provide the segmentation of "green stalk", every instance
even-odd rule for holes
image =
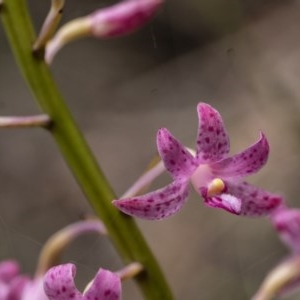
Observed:
[[[133,219],[124,215],[111,205],[112,200],[115,196],[109,184],[97,164],[91,152],[65,104],[45,63],[41,60],[34,57],[32,53],[32,46],[36,38],[28,11],[26,0],[5,0],[0,14],[5,31],[15,57],[25,79],[29,86],[43,113],[48,114],[53,121],[51,132],[62,154],[90,203],[97,214],[105,224],[114,245],[125,263],[135,261],[139,262],[144,266],[145,270],[136,280],[146,299],[157,300],[171,300],[173,297],[159,266]]]

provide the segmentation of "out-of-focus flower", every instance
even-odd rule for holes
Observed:
[[[277,296],[284,296],[294,292],[300,288],[300,209],[291,209],[283,205],[272,212],[270,218],[283,243],[287,245],[291,252],[290,255],[281,262],[273,269],[269,272],[258,291],[252,300],[267,300],[272,299]]]
[[[45,295],[43,283],[45,274],[48,269],[59,262],[59,257],[61,253],[70,243],[70,242],[81,234],[95,231],[102,234],[106,234],[106,230],[101,222],[94,220],[86,220],[88,221],[83,221],[72,224],[62,229],[53,235],[46,243],[42,250],[38,263],[36,274],[32,279],[28,276],[21,274],[18,263],[12,260],[3,261],[0,265],[0,300],[48,300],[49,298]],[[60,300],[64,298],[56,298]]]
[[[152,18],[162,4],[163,0],[125,0],[115,5],[101,9],[85,17],[78,18],[67,23],[59,30],[46,46],[45,53],[45,61],[50,64],[56,54],[63,46],[72,41],[87,36],[93,36],[99,38],[103,38],[118,37],[130,33],[139,28]]]
[[[283,206],[275,210],[271,215],[271,220],[281,239],[290,249],[293,254],[300,254],[300,210],[295,208],[291,209]]]
[[[121,299],[121,281],[118,275],[104,269],[100,269],[92,282],[83,293],[79,292],[74,283],[74,279],[76,272],[76,267],[72,264],[64,264],[51,268],[46,274],[44,280],[44,289],[46,294],[50,300],[89,300],[93,299],[104,300],[117,300]]]
[[[21,296],[23,295],[25,286],[27,286],[30,282],[29,277],[20,274],[20,270],[19,266],[17,262],[13,260],[7,260],[0,263],[0,300],[6,300],[13,299],[15,300],[22,299]],[[40,299],[43,300],[43,298]]]
[[[161,219],[176,213],[183,205],[189,194],[189,182],[191,182],[195,189],[204,199],[207,206],[223,209],[236,215],[259,216],[268,214],[282,202],[281,197],[258,188],[243,181],[244,177],[255,173],[267,162],[269,147],[266,137],[261,133],[260,138],[257,142],[239,154],[228,158],[229,146],[229,139],[220,114],[208,104],[199,103],[197,108],[199,121],[196,153],[194,157],[165,127],[159,130],[157,136],[157,144],[158,150],[165,167],[173,178],[173,182],[165,187],[145,195],[116,200],[112,203],[126,214],[150,220]]]

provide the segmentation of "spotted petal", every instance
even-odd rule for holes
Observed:
[[[84,300],[96,299],[103,300],[117,300],[121,299],[121,281],[119,276],[107,270],[101,269],[100,269],[88,290],[84,293]]]
[[[188,183],[187,181],[178,180],[173,182],[169,185],[163,188],[150,193],[132,198],[114,200],[113,203],[116,207],[126,214],[144,219],[153,220],[163,219],[164,218],[172,215],[178,211],[182,206],[185,202],[189,194]]]
[[[241,210],[240,215],[251,216],[261,216],[269,214],[283,202],[283,200],[281,196],[265,191],[256,187],[245,182],[238,183],[232,182],[226,182],[227,189],[226,193],[227,193],[241,200]]]
[[[199,163],[204,162],[215,162],[225,157],[225,155],[229,153],[230,144],[229,142],[229,138],[220,115],[216,110],[209,105],[204,103],[199,103],[197,107],[199,122],[197,138],[196,158]]]
[[[281,208],[277,210],[272,214],[271,219],[283,242],[294,252],[300,253],[300,209],[293,209]]]
[[[166,168],[170,173],[174,179],[184,178],[188,178],[193,172],[197,166],[194,158],[186,148],[176,139],[171,134],[166,128],[162,128],[158,131],[157,138],[157,145],[159,153],[163,161]]]
[[[260,138],[257,142],[248,148],[244,151],[232,157],[226,158],[220,161],[210,165],[211,168],[216,177],[224,178],[237,177],[241,177],[255,173],[263,167],[267,161],[269,152],[269,147],[268,142],[264,134],[260,133]]]
[[[77,289],[74,282],[74,278],[76,273],[76,269],[75,265],[71,264],[63,264],[65,265],[60,265],[52,268],[47,272],[44,278],[44,289],[46,294],[50,300],[82,300],[84,299],[80,292]]]

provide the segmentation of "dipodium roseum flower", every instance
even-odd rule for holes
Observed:
[[[255,173],[266,163],[269,151],[269,146],[266,138],[262,132],[258,141],[242,152],[233,156],[228,156],[229,150],[229,138],[220,115],[212,106],[200,102],[197,107],[199,122],[195,157],[165,128],[159,130],[157,136],[157,143],[158,151],[166,169],[172,176],[173,182],[165,187],[145,195],[122,199],[114,200],[113,204],[122,211],[129,215],[151,220],[164,218],[177,212],[185,202],[189,194],[189,182],[191,182],[196,191],[203,197],[206,205],[215,208],[220,208],[237,215],[258,216],[268,214],[282,202],[281,197],[258,188],[243,181],[244,177]]]
[[[19,266],[17,262],[13,260],[7,260],[0,263],[0,300],[20,300],[24,292],[24,288],[30,283],[30,279],[26,276],[21,275]]]
[[[15,261],[11,260],[7,260],[0,263],[0,299],[3,300],[48,300],[43,288],[43,280],[42,276],[37,276],[36,278],[32,279],[28,276],[20,273],[19,264]]]
[[[44,275],[49,268],[58,263],[61,253],[74,239],[82,234],[93,232],[97,232],[102,234],[106,234],[106,230],[104,226],[101,222],[93,220],[87,220],[71,224],[57,232],[47,241],[43,248],[39,258],[36,274],[33,278],[20,273],[20,269],[18,263],[12,260],[7,260],[0,263],[0,300],[49,300],[44,291]],[[107,300],[111,298],[103,298]],[[66,299],[64,298],[56,298],[59,299]]]
[[[76,272],[76,267],[72,264],[64,264],[51,268],[46,274],[44,280],[44,289],[46,294],[50,300],[90,300],[94,299],[101,300],[116,300],[121,299],[121,281],[118,275],[104,269],[100,269],[92,282],[83,293],[79,292],[74,283],[74,279]]]

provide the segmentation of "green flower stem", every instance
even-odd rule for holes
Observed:
[[[111,201],[115,196],[109,184],[97,164],[82,135],[77,127],[54,82],[48,68],[42,60],[38,59],[32,55],[32,46],[36,38],[28,11],[26,0],[4,0],[1,15],[5,31],[18,64],[32,92],[41,108],[42,112],[50,116],[53,122],[51,132],[61,152],[95,211],[104,223],[117,250],[126,264],[136,261],[141,263],[145,267],[145,272],[135,278],[146,299],[157,300],[164,300],[173,299],[172,295],[158,264],[133,219],[121,213],[111,205]]]

